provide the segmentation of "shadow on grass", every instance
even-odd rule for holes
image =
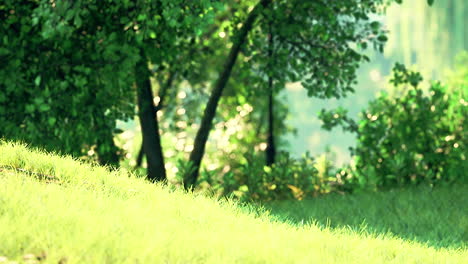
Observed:
[[[381,234],[391,234],[406,240],[410,240],[437,248],[461,248],[468,249],[468,184],[460,184],[456,185],[432,188],[426,186],[422,186],[376,193],[364,193],[348,195],[331,194],[323,197],[302,201],[278,201],[263,205],[275,219],[297,225],[314,222],[323,227],[328,226],[332,228],[350,228],[357,231],[365,230],[369,232]]]

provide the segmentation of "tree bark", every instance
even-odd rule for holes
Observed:
[[[273,0],[261,0],[250,13],[242,27],[235,37],[234,42],[224,66],[224,67],[215,84],[205,109],[200,128],[197,133],[194,143],[194,148],[190,155],[189,160],[193,167],[192,172],[185,176],[184,183],[184,187],[189,190],[194,188],[199,175],[199,171],[209,134],[212,127],[212,123],[215,116],[217,107],[223,91],[228,81],[237,58],[241,47],[244,43],[248,34],[251,30],[255,21],[264,7],[265,9]]]
[[[138,114],[140,121],[141,128],[143,139],[143,149],[147,159],[147,176],[150,181],[162,181],[166,179],[166,173],[160,138],[158,121],[153,101],[153,96],[151,87],[150,76],[147,59],[142,50],[140,53],[141,58],[136,65],[135,71],[137,90],[137,98],[139,110]]]
[[[142,139],[142,144],[139,151],[136,159],[136,163],[135,168],[138,168],[142,166],[143,159],[144,155],[144,150],[143,145],[144,147],[143,141]]]
[[[273,75],[270,67],[268,74],[268,93],[269,91],[268,98],[268,134],[267,138],[266,159],[266,165],[271,167],[275,162],[276,150],[274,132],[274,92]],[[269,47],[268,53],[270,64],[273,60],[273,56],[274,42],[271,27],[272,27],[270,22]]]
[[[266,165],[269,166],[273,165],[275,162],[276,150],[274,132],[274,106],[273,108],[274,100],[274,90],[272,77],[270,75],[269,80],[269,92],[268,113],[268,134],[267,138],[266,159]]]
[[[155,110],[155,117],[157,120],[157,112],[161,110],[164,106],[164,104],[168,89],[171,87],[176,74],[174,72],[170,71],[167,79],[165,83],[160,87],[159,96],[160,100],[157,106],[154,106]],[[141,146],[136,160],[136,164],[135,166],[136,168],[141,167],[144,155],[144,154],[143,141]],[[159,131],[158,134],[159,136]]]

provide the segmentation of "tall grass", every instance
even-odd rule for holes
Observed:
[[[29,150],[23,145],[0,142],[0,254],[6,262],[10,260],[47,263],[463,263],[468,257],[468,251],[464,249],[433,248],[410,240],[405,240],[388,235],[369,234],[348,229],[331,229],[314,224],[294,225],[273,221],[269,214],[237,205],[229,200],[218,201],[196,194],[188,194],[139,179],[124,171],[109,171],[104,168],[80,163],[68,157],[60,157],[35,150]]]

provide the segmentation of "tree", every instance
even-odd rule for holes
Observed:
[[[195,146],[190,156],[190,161],[195,168],[185,179],[184,186],[190,190],[196,183],[205,147],[219,101],[240,51],[244,48],[243,53],[254,70],[260,65],[267,65],[264,51],[268,49],[268,38],[262,37],[269,33],[267,26],[273,25],[271,34],[276,38],[276,55],[277,67],[271,71],[271,77],[280,83],[301,81],[303,86],[308,90],[308,95],[321,98],[340,97],[353,90],[352,86],[355,82],[357,68],[361,62],[366,61],[367,57],[357,51],[356,48],[365,49],[369,43],[381,51],[387,38],[378,21],[370,21],[369,14],[377,12],[383,1],[348,1],[344,2],[310,1],[274,1],[262,0],[254,7],[238,32],[224,67],[215,84],[209,100],[206,106],[200,129],[195,139]],[[248,34],[252,35],[251,43],[246,44]]]
[[[142,130],[143,144],[143,149],[148,161],[148,179],[161,181],[166,179],[166,174],[159,130],[158,120],[152,98],[154,97],[152,91],[150,79],[150,74],[148,68],[148,63],[146,57],[142,51],[140,62],[139,60],[135,68],[136,83],[138,92],[137,93],[137,98],[139,111],[138,113]]]
[[[269,162],[274,160],[274,146],[273,122],[280,106],[274,96],[289,82],[301,81],[309,95],[321,98],[340,97],[352,91],[357,66],[368,58],[361,53],[369,44],[382,51],[386,38],[379,22],[370,20],[369,14],[378,13],[384,0],[348,1],[304,1],[296,0],[220,1],[210,0],[176,1],[171,0],[145,1],[114,0],[108,1],[19,1],[7,0],[0,6],[1,34],[0,58],[7,63],[0,65],[0,102],[6,102],[0,109],[0,136],[24,139],[34,144],[80,156],[97,151],[97,159],[103,163],[116,164],[120,153],[113,142],[116,120],[132,118],[137,104],[142,128],[144,152],[148,159],[148,179],[162,181],[165,177],[164,159],[156,114],[160,107],[154,106],[151,79],[170,80],[175,75],[174,83],[160,85],[161,107],[172,108],[171,97],[161,95],[175,91],[178,83],[187,80],[191,85],[212,81],[212,76],[225,54],[226,59],[210,93],[189,160],[195,170],[186,175],[184,185],[188,190],[196,184],[207,141],[219,103],[225,92],[241,101],[241,94],[266,94],[269,100],[261,103],[262,107],[269,105],[268,118],[255,116],[260,120],[269,120]],[[226,23],[233,33],[229,40],[217,40],[213,38]],[[259,102],[255,97],[242,101]],[[239,84],[229,84],[231,77]]]
[[[174,60],[180,38],[200,34],[212,18],[216,1],[204,0],[176,3],[172,1],[131,1],[125,0],[103,1],[7,1],[0,6],[2,42],[0,57],[7,63],[0,65],[0,100],[6,101],[6,105],[0,108],[0,121],[5,125],[0,128],[0,136],[25,140],[31,143],[78,156],[85,154],[94,146],[99,153],[99,160],[116,163],[115,155],[107,154],[116,150],[111,137],[115,132],[115,120],[131,118],[134,114],[135,98],[137,93],[144,134],[145,152],[149,159],[149,179],[163,179],[165,175],[157,124],[152,107],[153,98],[149,78],[149,63],[158,66]],[[131,88],[135,82],[136,89]]]
[[[101,138],[115,135],[115,120],[120,119],[124,120],[132,117],[133,109],[126,98],[133,98],[133,92],[130,88],[133,80],[127,76],[137,58],[133,47],[129,46],[120,36],[113,33],[121,26],[113,20],[120,8],[108,8],[104,2],[90,4],[85,8],[69,1],[50,2],[46,1],[6,1],[0,7],[0,33],[2,37],[0,52],[2,63],[0,67],[0,97],[3,101],[0,110],[0,136],[24,140],[31,144],[43,146],[48,149],[79,156],[87,154],[88,150],[95,148],[102,163],[116,164],[116,149],[112,138]]]
[[[143,135],[143,150],[146,155],[148,164],[148,178],[152,180],[164,180],[166,177],[165,166],[159,131],[158,119],[156,115],[156,110],[154,104],[149,72],[147,68],[150,61],[157,69],[164,64],[171,64],[175,63],[180,48],[184,46],[193,34],[201,34],[207,23],[212,20],[210,8],[213,10],[218,7],[211,5],[217,1],[205,0],[195,1],[175,3],[172,1],[167,1],[136,3],[134,7],[137,11],[137,22],[134,28],[136,32],[135,45],[139,46],[140,60],[135,67],[140,122]]]
[[[217,106],[221,97],[223,91],[227,83],[234,65],[239,54],[241,48],[248,34],[252,28],[255,21],[260,14],[263,8],[267,7],[271,2],[271,0],[261,0],[253,9],[237,34],[235,38],[235,41],[231,49],[222,71],[217,80],[205,109],[200,128],[196,136],[194,147],[189,160],[194,168],[193,172],[186,176],[184,183],[185,188],[188,189],[192,188],[195,184],[198,177],[199,169],[204,153],[205,147],[216,111]]]
[[[173,82],[176,74],[171,71],[170,71],[166,80],[162,85],[161,83],[163,82],[159,82],[159,87],[160,85],[158,96],[159,100],[158,104],[154,106],[154,119],[157,119],[157,113],[162,110],[166,105],[166,100],[171,98],[167,98],[168,96],[168,90],[175,87],[172,87]],[[144,145],[143,143],[138,153],[136,161],[136,167],[140,167],[142,164],[145,151],[144,150]],[[149,106],[152,107],[152,105]]]

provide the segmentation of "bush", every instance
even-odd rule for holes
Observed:
[[[356,123],[345,116],[346,112],[341,109],[333,112],[322,111],[321,117],[326,129],[330,129],[334,126],[339,125],[357,134],[358,144],[352,150],[355,160],[350,183],[356,187],[387,187],[400,186],[409,184],[463,181],[467,180],[468,163],[466,159],[468,155],[467,143],[467,115],[468,117],[466,86],[450,90],[439,83],[433,83],[427,93],[417,87],[422,79],[421,74],[407,70],[402,64],[397,64],[394,69],[393,77],[391,81],[395,86],[405,86],[401,96],[391,98],[385,93],[370,103],[368,109],[362,112],[362,118]]]
[[[229,171],[224,173],[222,169],[210,171],[202,171],[199,181],[199,187],[203,189],[209,189],[216,194],[220,196],[232,196],[241,200],[267,201],[271,200],[292,199],[296,199],[301,200],[307,197],[313,197],[334,191],[340,191],[342,186],[335,174],[336,169],[332,166],[332,162],[324,155],[315,160],[308,153],[301,158],[297,159],[290,157],[288,153],[280,153],[277,158],[277,162],[272,167],[264,166],[264,158],[257,155],[246,155],[246,161],[234,167]]]

